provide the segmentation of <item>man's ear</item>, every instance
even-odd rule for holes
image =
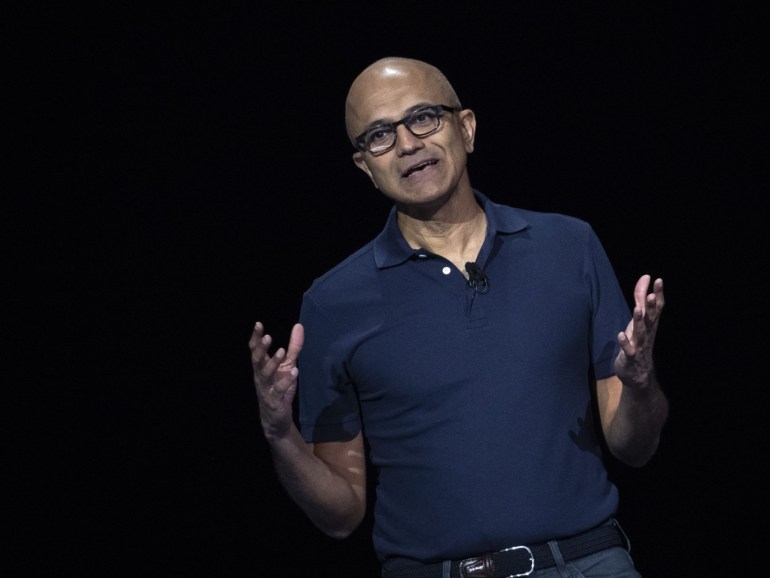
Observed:
[[[355,164],[361,170],[366,173],[366,174],[372,182],[375,188],[379,189],[366,162],[364,153],[360,151],[356,151],[352,157]]]
[[[458,114],[460,121],[460,126],[463,136],[465,147],[467,153],[472,153],[474,149],[476,125],[475,113],[470,109],[463,109]]]

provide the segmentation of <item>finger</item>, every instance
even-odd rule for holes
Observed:
[[[268,355],[268,351],[272,342],[272,336],[268,335],[262,335],[254,344],[251,357],[255,384],[258,388],[270,387],[275,375],[284,359],[286,352],[283,348],[278,349],[273,356]]]
[[[287,355],[284,363],[295,364],[304,343],[304,327],[298,323],[293,326],[290,337]]]
[[[267,352],[272,342],[272,337],[269,335],[256,336],[256,334],[250,343],[252,354],[251,356],[253,364],[257,364],[262,365],[270,358]]]
[[[633,340],[634,349],[638,348],[645,340],[647,331],[647,327],[645,321],[646,310],[637,306],[633,311],[632,324],[633,324],[632,335],[629,339],[629,341]]]
[[[264,379],[255,379],[257,387],[257,393],[260,399],[274,408],[284,400],[293,398],[296,387],[297,378],[299,371],[296,366],[284,367],[282,363],[286,353],[286,349],[280,348],[273,357],[271,361],[267,363],[263,371],[265,375]]]
[[[625,356],[633,357],[634,351],[633,345],[629,339],[627,333],[623,331],[618,333],[617,339],[621,349],[621,353],[627,355]]]
[[[249,347],[252,352],[252,360],[258,360],[264,356],[269,347],[272,342],[272,336],[264,334],[264,327],[261,322],[257,322],[254,327],[249,342]]]
[[[653,287],[653,296],[656,309],[659,312],[664,307],[665,303],[665,299],[663,285],[663,280],[659,278],[654,281]]]
[[[647,294],[651,278],[650,275],[646,274],[640,277],[636,284],[634,291],[634,297],[635,307],[640,309],[644,312],[646,307],[647,299]]]
[[[662,279],[659,278],[653,283],[652,292],[646,296],[646,311],[647,319],[654,324],[656,323],[665,304],[665,299],[663,291],[663,284]]]
[[[255,377],[263,386],[270,386],[274,387],[279,385],[287,380],[291,381],[292,377],[296,372],[293,364],[286,365],[285,359],[287,351],[283,348],[279,348],[272,357],[265,354],[262,362],[256,364],[254,369]]]
[[[251,351],[253,352],[258,345],[263,335],[264,328],[262,322],[256,322],[253,328],[248,344]]]

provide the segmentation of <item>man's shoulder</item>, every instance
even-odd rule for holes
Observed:
[[[561,231],[573,229],[578,230],[584,230],[591,227],[588,222],[576,216],[558,212],[523,208],[503,202],[493,201],[476,191],[477,197],[482,200],[487,214],[491,214],[499,231],[504,232],[514,232],[527,228],[537,228],[541,230]]]
[[[373,254],[374,239],[372,240],[319,276],[313,282],[309,291],[322,291],[353,290],[365,281],[367,274],[373,274],[376,270]]]
[[[552,211],[546,211],[520,208],[513,206],[497,204],[496,209],[498,225],[503,232],[507,228],[509,233],[524,228],[529,229],[532,233],[545,234],[584,234],[591,230],[591,225],[585,220],[574,215]]]

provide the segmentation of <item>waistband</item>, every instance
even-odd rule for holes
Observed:
[[[461,560],[454,560],[424,565],[417,565],[383,572],[383,578],[444,578],[444,568],[449,565],[449,578],[512,578],[531,575],[534,571],[553,566],[557,563],[548,542],[536,544],[512,546],[499,551],[486,553]],[[621,546],[628,549],[628,542],[624,533],[614,518],[608,522],[578,535],[554,541],[564,561],[569,561],[589,555],[611,547]]]

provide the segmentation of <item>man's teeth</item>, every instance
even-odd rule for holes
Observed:
[[[422,170],[428,166],[429,166],[435,163],[432,161],[427,161],[425,162],[420,164],[408,170],[406,174],[408,176],[414,173]]]

